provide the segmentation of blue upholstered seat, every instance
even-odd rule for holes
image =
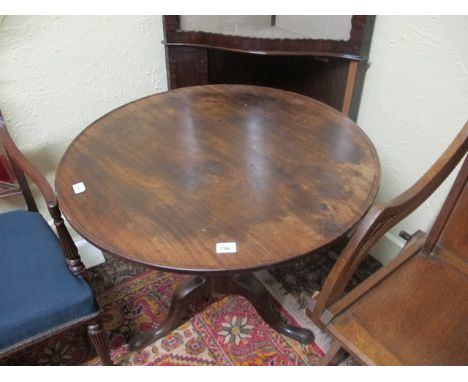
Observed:
[[[80,277],[76,277],[69,271],[58,239],[47,223],[39,213],[23,211],[14,211],[0,214],[0,354],[50,332],[94,315],[98,315],[99,309],[90,286]]]

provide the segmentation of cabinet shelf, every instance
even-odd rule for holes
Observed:
[[[375,16],[356,16],[348,17],[347,40],[339,39],[293,37],[291,33],[283,33],[283,38],[276,38],[280,33],[282,28],[265,26],[265,22],[250,30],[224,24],[230,21],[220,16],[204,16],[195,24],[186,24],[184,30],[180,16],[164,16],[164,39],[167,61],[168,84],[170,89],[209,84],[239,84],[265,86],[291,91],[314,98],[331,106],[347,115],[352,119],[356,119],[367,64],[366,60],[369,50]],[[183,16],[192,18],[196,16]],[[207,24],[203,25],[203,19]]]

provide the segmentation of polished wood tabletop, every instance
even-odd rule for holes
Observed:
[[[380,165],[373,144],[354,122],[333,108],[307,97],[278,89],[238,85],[209,85],[178,89],[140,99],[116,109],[91,124],[70,144],[58,168],[56,186],[60,206],[69,223],[85,238],[106,252],[161,269],[191,273],[223,273],[247,271],[264,268],[294,259],[327,246],[346,234],[362,217],[374,201],[380,180]],[[234,242],[238,245],[236,253],[217,254],[216,243]],[[85,190],[77,193],[72,186],[83,182]]]

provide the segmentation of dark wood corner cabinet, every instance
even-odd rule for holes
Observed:
[[[296,92],[319,100],[337,109],[355,120],[357,116],[364,78],[375,16],[348,16],[345,36],[349,39],[341,38],[330,39],[294,33],[277,25],[279,18],[284,16],[238,16],[256,18],[269,17],[269,25],[261,27],[256,25],[253,33],[246,33],[242,29],[245,24],[237,24],[226,16],[163,16],[169,89],[206,84],[246,84],[272,87]],[[287,16],[297,17],[297,29],[302,25],[307,28],[321,22],[321,17],[328,17],[328,31],[334,34],[333,17],[339,18],[344,16]],[[207,22],[207,28],[190,25],[183,25],[185,18],[203,17]],[[211,25],[217,22],[221,27],[221,34]],[[290,23],[294,29],[296,25]]]

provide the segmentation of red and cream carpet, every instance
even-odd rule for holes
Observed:
[[[324,354],[316,344],[306,346],[279,334],[266,324],[247,300],[239,296],[229,296],[210,303],[202,302],[193,308],[192,317],[172,333],[139,352],[128,352],[126,345],[130,338],[164,320],[175,284],[185,276],[149,270],[122,281],[98,294],[98,300],[103,311],[103,323],[108,336],[114,362],[121,365],[315,365]],[[2,361],[2,364],[17,365],[44,365],[99,364],[97,358],[89,359],[92,355],[83,330],[75,330],[54,337]],[[286,312],[282,310],[284,317],[294,322]]]
[[[131,337],[164,320],[172,292],[176,284],[183,276],[155,271],[149,271],[107,290],[98,297],[105,312],[103,318],[113,352],[113,359],[125,365],[305,365],[316,364],[322,355],[321,350],[315,345],[304,346],[275,332],[264,322],[246,299],[236,296],[229,296],[213,302],[207,306],[202,303],[193,309],[194,314],[189,320],[172,333],[137,353],[128,353],[125,345]]]
[[[103,324],[109,340],[112,358],[116,364],[125,365],[316,365],[328,349],[328,337],[307,319],[299,295],[287,290],[295,282],[289,277],[288,283],[281,280],[281,274],[275,276],[270,271],[257,274],[279,302],[278,308],[284,320],[311,328],[316,336],[316,344],[304,345],[278,333],[266,324],[247,300],[239,296],[228,296],[211,302],[201,301],[193,307],[187,321],[170,334],[138,352],[129,352],[125,346],[131,338],[164,320],[175,285],[186,276],[152,270],[140,265],[128,263],[106,255],[106,263],[92,269],[93,280],[92,284],[103,312]],[[96,365],[100,363],[93,353],[87,340],[85,328],[80,328],[57,335],[0,361],[0,365],[72,365],[81,364]]]

